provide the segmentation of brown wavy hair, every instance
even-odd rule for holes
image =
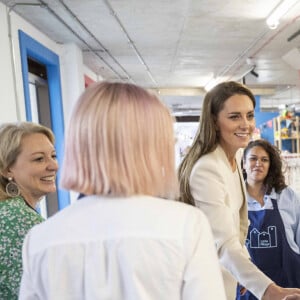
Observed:
[[[263,139],[259,139],[254,141],[251,141],[248,145],[244,150],[243,157],[243,161],[245,161],[248,153],[253,147],[260,147],[265,150],[269,157],[270,162],[269,169],[267,175],[264,180],[264,185],[266,189],[266,194],[269,195],[273,187],[277,193],[280,193],[283,189],[287,187],[285,180],[285,176],[284,176],[280,149]],[[246,180],[247,176],[248,175],[244,174]]]

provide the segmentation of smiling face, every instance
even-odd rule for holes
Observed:
[[[8,177],[12,177],[18,186],[22,195],[30,205],[35,206],[39,199],[43,196],[51,192],[56,192],[56,186],[55,181],[58,168],[58,163],[56,157],[56,153],[53,145],[47,137],[46,135],[39,133],[34,133],[23,137],[21,144],[21,151],[17,158],[15,163],[9,168],[7,175]]]
[[[237,94],[230,97],[225,101],[223,109],[219,112],[216,123],[217,128],[219,135],[219,142],[221,146],[224,150],[229,156],[234,156],[238,149],[246,147],[255,128],[254,110],[254,106],[252,101],[247,95]]]
[[[259,146],[255,146],[248,150],[248,151],[244,160],[243,161],[243,167],[247,174],[247,182],[251,184],[252,183],[263,183],[268,173],[270,166],[270,158],[268,154],[262,147]]]

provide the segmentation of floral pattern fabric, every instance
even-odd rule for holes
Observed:
[[[19,197],[4,200],[0,200],[0,300],[11,300],[18,299],[18,295],[22,272],[22,245],[26,234],[35,224],[41,223],[44,219],[35,211],[27,205],[23,198]]]

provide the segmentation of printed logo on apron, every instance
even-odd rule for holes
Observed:
[[[251,237],[248,239],[246,239],[246,244],[247,248],[272,248],[277,247],[277,231],[276,226],[269,226],[267,227],[268,231],[264,231],[260,232],[256,227],[251,230],[249,236]]]

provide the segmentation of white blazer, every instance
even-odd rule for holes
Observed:
[[[214,151],[200,158],[196,163],[191,173],[190,180],[190,189],[196,205],[205,213],[208,218],[212,228],[215,242],[219,258],[222,268],[222,273],[228,300],[235,300],[237,281],[248,289],[260,300],[267,287],[272,281],[258,269],[255,265],[250,262],[248,254],[244,244],[248,228],[247,207],[245,195],[247,195],[240,164],[241,160],[241,152],[238,151],[236,158],[240,180],[240,185],[237,187],[235,177],[226,155],[220,145]],[[241,188],[240,194],[243,195],[242,199],[237,199],[237,188]],[[237,200],[241,201],[242,204],[240,208],[237,207]]]

